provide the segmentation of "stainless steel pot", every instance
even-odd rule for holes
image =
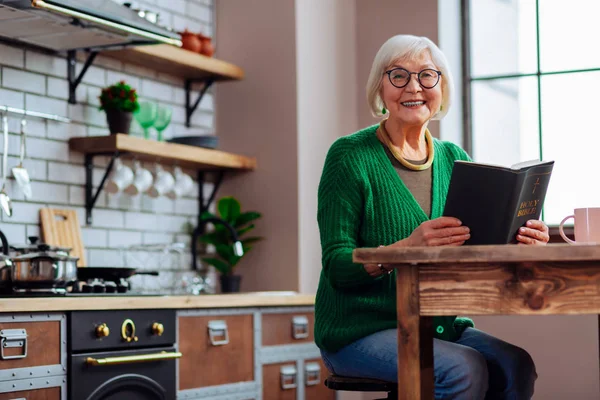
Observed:
[[[10,287],[11,280],[12,266],[12,260],[8,257],[3,254],[0,257],[0,291],[3,291]]]
[[[0,239],[2,243],[2,252],[0,255],[0,289],[4,289],[6,287],[10,284],[10,277],[12,269],[12,261],[9,255],[9,245],[6,237],[0,230]]]
[[[13,287],[63,287],[77,280],[77,262],[79,258],[60,254],[50,251],[41,244],[40,249],[37,253],[29,253],[12,258],[11,275],[11,279]]]
[[[10,245],[10,248],[13,252],[13,256],[18,256],[26,254],[35,253],[40,251],[40,246],[48,251],[56,253],[60,255],[69,255],[72,249],[68,247],[64,247],[58,246],[48,245],[39,241],[39,237],[35,236],[28,237],[30,244],[22,244]]]

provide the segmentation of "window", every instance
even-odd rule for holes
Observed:
[[[462,7],[469,23],[464,28],[464,71],[467,95],[465,102],[466,118],[465,147],[476,161],[497,163],[505,165],[536,158],[556,161],[545,203],[543,218],[548,225],[556,225],[576,207],[600,206],[600,187],[598,176],[600,169],[600,117],[600,79],[600,51],[598,45],[600,34],[600,0],[463,0]]]

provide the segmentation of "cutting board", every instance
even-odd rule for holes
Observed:
[[[42,208],[40,211],[40,217],[42,232],[42,238],[43,242],[50,245],[66,247],[72,248],[70,255],[79,257],[78,266],[86,266],[82,237],[79,223],[78,216],[75,210],[60,209]]]

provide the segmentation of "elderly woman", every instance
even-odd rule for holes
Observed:
[[[395,302],[395,274],[389,266],[352,263],[352,250],[359,247],[460,246],[469,238],[469,228],[455,218],[442,216],[454,160],[471,160],[466,153],[456,145],[433,138],[427,127],[430,120],[442,118],[450,109],[453,83],[445,56],[433,42],[426,38],[398,34],[384,43],[375,57],[367,85],[368,103],[374,115],[386,117],[380,123],[336,140],[327,155],[318,191],[318,219],[322,248],[322,269],[316,303],[315,338],[328,369],[337,375],[397,381],[397,324]],[[436,317],[434,321],[434,373],[436,398],[453,399],[530,399],[533,393],[536,374],[534,363],[526,351],[474,328],[470,318]],[[547,225],[537,220],[529,220],[516,237],[522,244],[543,245],[549,240]]]

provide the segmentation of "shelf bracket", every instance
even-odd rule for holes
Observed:
[[[197,178],[199,190],[199,204],[198,223],[198,227],[200,224],[201,218],[204,212],[208,211],[209,207],[213,202],[216,194],[223,180],[224,172],[220,171],[216,172],[216,179],[211,193],[210,194],[209,198],[205,201],[204,190],[205,176],[206,172],[199,170],[197,174]]]
[[[195,82],[200,82],[200,80],[186,79],[185,81],[186,103],[186,127],[190,128],[191,124],[191,117],[194,112],[197,108],[200,103],[206,92],[210,87],[213,84],[214,80],[202,80],[204,84],[197,99],[192,106],[191,99],[192,84]]]
[[[85,197],[86,219],[86,225],[92,225],[92,211],[101,191],[102,191],[108,176],[112,170],[115,161],[120,155],[119,151],[115,151],[112,155],[104,175],[95,194],[93,194],[93,172],[94,168],[93,161],[95,154],[86,154],[85,157],[86,182],[85,187]]]
[[[68,76],[69,88],[69,97],[68,102],[71,104],[76,104],[76,91],[77,87],[81,82],[83,77],[95,59],[98,54],[98,51],[92,51],[88,52],[88,56],[81,71],[77,77],[76,74],[76,67],[77,63],[76,56],[76,50],[69,50],[67,53],[67,72]]]

